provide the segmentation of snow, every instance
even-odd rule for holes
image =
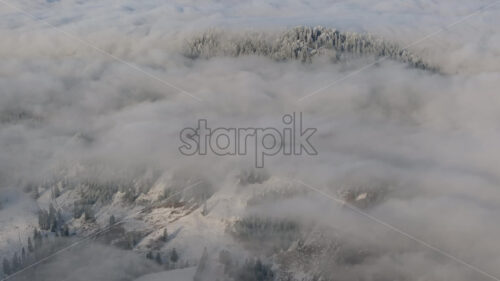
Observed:
[[[179,252],[182,260],[186,260],[195,264],[201,256],[204,248],[217,252],[223,249],[228,249],[238,253],[242,248],[226,230],[231,223],[243,216],[247,208],[247,201],[257,194],[267,192],[271,190],[285,190],[293,187],[288,180],[272,177],[268,181],[258,184],[252,184],[242,187],[235,181],[229,180],[221,185],[215,194],[207,200],[208,215],[201,214],[202,205],[195,209],[157,208],[137,220],[128,221],[126,225],[127,229],[141,225],[143,231],[151,231],[137,246],[136,250],[148,251],[163,234],[163,229],[167,226],[169,241],[161,246],[161,252],[168,252],[174,248]]]
[[[211,215],[203,216],[200,208],[193,210],[178,210],[171,208],[157,208],[143,218],[143,221],[147,223],[154,231],[144,238],[138,246],[139,249],[145,249],[162,235],[164,227],[167,227],[169,240],[162,248],[163,253],[174,248],[179,252],[182,259],[192,262],[197,262],[203,251],[204,247],[212,248],[222,244],[226,244],[231,240],[225,232],[226,226],[226,222],[220,217]]]
[[[367,193],[362,193],[358,195],[356,199],[356,201],[358,201],[363,200],[367,198]]]
[[[1,194],[0,200],[2,207],[0,210],[0,254],[10,257],[15,252],[19,252],[23,246],[26,247],[28,238],[33,232],[33,226],[38,224],[37,216],[38,212],[38,206],[36,202],[26,194],[16,189],[4,189]]]
[[[227,231],[227,227],[231,225],[233,221],[242,217],[248,208],[247,203],[250,198],[270,191],[283,190],[293,188],[289,181],[271,176],[267,181],[243,186],[234,178],[221,183],[215,194],[207,200],[206,204],[208,212],[205,216],[201,213],[203,206],[187,206],[177,208],[165,207],[153,208],[150,212],[140,213],[142,209],[155,201],[162,192],[164,183],[155,185],[146,195],[141,197],[141,203],[130,204],[123,201],[122,195],[119,191],[108,205],[95,205],[96,222],[85,222],[83,218],[75,219],[71,217],[71,208],[74,201],[78,199],[78,187],[61,190],[61,195],[54,200],[50,195],[50,188],[41,193],[38,200],[31,199],[28,194],[14,190],[10,193],[4,193],[1,199],[4,207],[0,212],[0,248],[9,250],[8,256],[21,249],[19,238],[26,244],[27,239],[37,225],[37,213],[40,207],[46,209],[52,203],[57,209],[61,208],[68,219],[70,228],[76,231],[82,237],[108,225],[110,216],[115,215],[117,222],[125,218],[123,226],[126,231],[135,231],[142,232],[145,236],[133,250],[139,252],[144,252],[152,250],[167,254],[175,247],[179,254],[182,262],[188,261],[190,265],[196,264],[201,256],[205,247],[211,252],[216,253],[223,249],[233,252],[243,252],[242,246],[237,243]],[[188,268],[148,275],[138,280],[173,280],[177,281],[186,280],[192,280],[193,270]],[[168,232],[168,241],[163,243],[160,239],[165,227]],[[188,276],[188,279],[182,279],[178,276]]]
[[[196,272],[196,267],[188,267],[190,268],[179,269],[167,271],[156,273],[146,275],[139,278],[134,281],[192,281],[194,276]]]

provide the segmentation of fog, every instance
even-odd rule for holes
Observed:
[[[186,127],[195,127],[199,119],[207,119],[210,126],[237,128],[283,126],[281,119],[284,114],[302,112],[305,126],[318,129],[311,141],[319,155],[265,157],[265,169],[270,175],[292,181],[298,180],[336,195],[348,189],[384,191],[385,197],[363,211],[477,268],[469,268],[433,249],[414,241],[311,190],[309,195],[264,206],[258,212],[270,216],[291,216],[305,222],[317,222],[332,230],[348,248],[364,249],[372,254],[349,270],[340,267],[327,269],[339,280],[380,280],[390,278],[401,280],[492,280],[478,269],[500,278],[499,262],[500,172],[500,97],[498,93],[500,70],[499,4],[489,1],[363,1],[182,1],[166,3],[162,1],[40,1],[22,0],[11,3],[27,13],[0,3],[0,188],[21,188],[27,184],[45,182],[55,178],[79,178],[118,179],[137,175],[148,169],[168,173],[178,171],[209,180],[216,188],[236,172],[254,166],[253,155],[231,156],[202,155],[186,156],[179,153],[179,132]],[[196,58],[186,56],[186,47],[201,34],[227,34],[253,40],[273,40],[294,27],[317,25],[360,34],[371,34],[402,47],[410,45],[409,52],[439,70],[419,69],[399,60],[385,59],[375,64],[374,53],[335,61],[327,54],[314,56],[307,63],[295,58],[279,60],[269,55],[238,55],[222,53]],[[486,4],[486,9],[463,20]],[[231,40],[223,37],[219,46]],[[350,74],[372,64],[355,75]]]

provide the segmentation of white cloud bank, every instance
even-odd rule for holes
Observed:
[[[13,186],[64,174],[119,178],[121,172],[145,167],[163,170],[186,169],[194,174],[209,173],[214,183],[225,176],[228,170],[251,163],[249,158],[187,157],[178,154],[178,133],[184,126],[194,126],[198,118],[206,118],[215,126],[245,127],[278,125],[284,113],[303,111],[308,126],[319,128],[315,142],[320,155],[314,157],[274,157],[265,164],[272,174],[299,178],[316,186],[328,186],[334,189],[351,185],[371,187],[374,182],[388,183],[392,191],[387,199],[371,211],[377,216],[498,276],[500,227],[495,223],[500,215],[500,126],[499,96],[500,66],[498,4],[462,23],[411,48],[414,52],[444,70],[439,74],[410,68],[397,62],[386,61],[331,87],[300,103],[297,99],[371,62],[370,58],[354,60],[348,64],[333,64],[317,56],[309,65],[297,61],[277,62],[265,57],[222,57],[194,60],[182,56],[184,41],[210,28],[276,33],[293,26],[320,24],[342,30],[373,33],[406,45],[471,13],[489,1],[328,1],[219,1],[198,3],[194,1],[24,1],[12,3],[44,20],[34,21],[13,9],[0,4],[0,185]],[[342,278],[365,276],[366,280],[377,280],[375,276],[394,271],[413,280],[481,280],[484,276],[462,268],[453,261],[434,255],[421,246],[380,229],[368,221],[332,211],[327,217],[334,226],[355,232],[363,242],[381,248],[384,255],[360,265],[359,270]],[[204,99],[200,103],[65,35],[44,25],[43,21],[48,22],[185,90]],[[323,211],[305,204],[310,218]]]

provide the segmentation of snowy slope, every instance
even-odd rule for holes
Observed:
[[[139,278],[134,281],[192,281],[195,273],[196,271],[196,267],[188,267],[190,268],[179,269],[162,272],[151,274],[146,275]]]
[[[36,201],[31,198],[26,194],[16,189],[7,189],[2,191],[0,198],[2,208],[0,210],[0,256],[4,256],[11,257],[15,251],[20,251],[21,247],[26,246],[26,241],[28,237],[32,235],[34,226],[38,223],[37,219],[38,207]]]

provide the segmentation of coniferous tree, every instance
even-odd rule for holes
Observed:
[[[171,268],[170,263],[168,258],[167,257],[164,261],[163,267],[167,270],[170,270]]]
[[[26,252],[24,246],[22,249],[21,260],[21,264],[24,264],[26,260]]]
[[[49,214],[47,211],[43,210],[42,209],[39,213],[38,217],[38,221],[40,229],[45,230],[51,229],[50,228],[50,223]]]
[[[38,187],[36,187],[33,189],[32,196],[34,199],[38,199],[40,196],[38,189]]]
[[[61,194],[61,192],[57,186],[56,185],[53,189],[52,194],[53,198],[56,198],[60,196]]]
[[[195,275],[193,279],[195,281],[199,281],[203,280],[204,271],[205,271],[207,267],[208,257],[207,248],[205,247],[202,255],[199,261],[197,269]]]
[[[114,216],[115,215],[111,215],[109,219],[109,226],[113,226],[116,222],[116,220]]]
[[[51,223],[56,220],[56,215],[57,213],[52,203],[50,203],[49,208],[49,213],[48,211],[49,218],[49,222],[51,222]]]
[[[30,253],[34,251],[33,245],[32,242],[31,237],[28,237],[28,250]]]
[[[77,219],[80,218],[83,213],[83,207],[79,204],[76,203],[78,202],[74,202],[73,207],[73,218]]]
[[[5,275],[10,275],[12,273],[9,261],[5,258],[3,260],[3,271]]]
[[[176,263],[178,261],[179,257],[179,256],[175,248],[173,248],[173,249],[170,256],[170,260],[174,263]]]
[[[232,257],[230,252],[226,250],[222,250],[219,254],[219,262],[224,265],[224,273],[229,273],[232,269]]]
[[[157,253],[155,257],[155,262],[156,260],[157,264],[161,265],[162,263],[162,259],[160,253]]]
[[[62,236],[67,236],[65,237],[69,236],[69,228],[67,224],[66,223],[63,227],[62,232]]]
[[[61,210],[57,210],[56,217],[56,219],[58,223],[58,225],[62,225],[60,224],[64,223],[64,218],[63,218]]]
[[[15,252],[13,257],[12,260],[12,264],[11,262],[12,267],[12,271],[15,271],[19,269],[21,265],[17,252]]]
[[[50,231],[57,234],[58,229],[58,225],[56,220],[54,218],[51,223],[51,226]]]
[[[33,234],[34,240],[34,248],[35,250],[40,248],[42,243],[42,235],[35,227],[34,232],[34,236]]]
[[[206,200],[203,205],[202,214],[204,216],[206,216],[208,213],[207,205]]]
[[[246,260],[245,263],[234,271],[229,272],[229,275],[233,277],[233,279],[241,281],[256,281],[254,280],[263,281],[268,281],[275,280],[275,275],[270,266],[265,264],[259,259],[255,260]]]
[[[163,242],[167,242],[168,240],[168,235],[167,228],[166,226],[163,230],[163,235],[162,233],[161,239]]]
[[[85,215],[84,217],[86,221],[94,221],[95,219],[94,213],[92,209],[90,207],[86,207],[88,208],[85,208],[84,215]]]

